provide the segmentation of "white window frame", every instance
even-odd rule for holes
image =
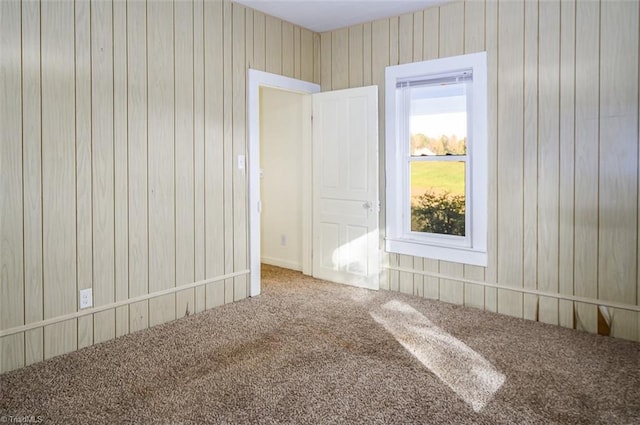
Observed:
[[[487,266],[487,67],[486,52],[476,53],[387,67],[385,71],[386,157],[386,232],[385,247],[388,252],[482,266]],[[466,220],[465,237],[416,232],[410,230],[410,209],[406,207],[409,201],[410,186],[409,143],[398,136],[403,126],[398,117],[405,108],[397,95],[397,82],[425,79],[434,76],[465,71],[471,70],[473,78],[468,95],[468,124],[466,170],[466,196],[465,200]]]

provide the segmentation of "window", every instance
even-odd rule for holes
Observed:
[[[486,52],[478,53],[396,66],[386,67],[386,196],[387,226],[386,249],[390,252],[485,266],[487,262],[486,242],[487,210],[487,124]]]

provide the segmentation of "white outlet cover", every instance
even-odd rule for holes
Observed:
[[[80,290],[80,309],[82,309],[92,307],[92,288],[88,288],[86,289]]]

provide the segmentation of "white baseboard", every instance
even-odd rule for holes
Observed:
[[[286,260],[278,259],[269,257],[261,256],[261,263],[275,266],[298,271],[302,271],[302,265],[298,263]]]

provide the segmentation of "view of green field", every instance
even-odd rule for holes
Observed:
[[[427,190],[431,190],[435,192],[448,192],[455,195],[465,195],[465,166],[464,162],[440,161],[417,161],[411,163],[411,195],[413,199],[421,195]]]

